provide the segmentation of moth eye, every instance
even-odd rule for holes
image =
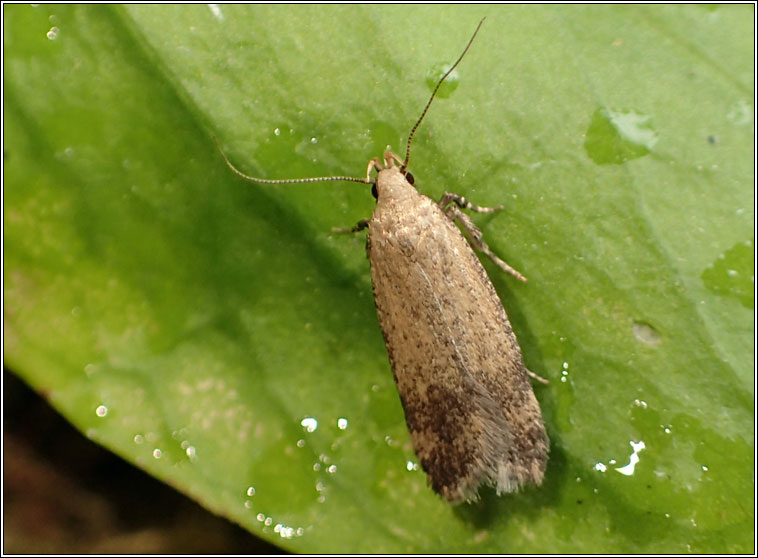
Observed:
[[[378,192],[376,187],[376,183],[375,182],[372,186],[371,192],[373,197],[377,200],[378,200]]]
[[[412,185],[414,184],[415,180],[413,176],[410,172],[406,172],[405,175],[406,180]]]

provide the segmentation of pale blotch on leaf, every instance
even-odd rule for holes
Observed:
[[[634,335],[639,341],[647,345],[655,345],[661,342],[660,334],[650,325],[644,322],[635,322],[632,327]]]
[[[598,165],[617,164],[622,164],[628,161],[642,157],[650,153],[658,140],[658,136],[652,125],[650,116],[645,115],[633,110],[617,111],[606,108],[597,108],[593,115],[587,132],[584,146],[588,156]]]

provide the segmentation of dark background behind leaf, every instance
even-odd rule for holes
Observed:
[[[11,374],[4,372],[3,447],[3,552],[10,554],[28,553],[99,554],[162,554],[185,553],[242,554],[275,553],[281,550],[223,519],[208,512],[196,503],[85,438],[38,396]]]
[[[754,517],[754,296],[753,103],[753,6],[127,6],[4,5],[4,361],[85,435],[201,503],[277,544],[294,551],[653,552],[752,552]],[[530,279],[521,286],[486,265],[507,309],[530,368],[552,382],[536,388],[553,446],[544,487],[500,498],[488,491],[477,505],[451,508],[432,494],[415,462],[374,312],[363,237],[333,235],[331,227],[350,225],[370,214],[373,202],[367,189],[345,183],[262,188],[231,177],[209,138],[215,134],[234,161],[247,172],[273,178],[360,173],[388,144],[398,151],[429,93],[426,75],[455,58],[483,14],[488,18],[449,98],[437,100],[418,135],[411,166],[420,190],[434,197],[453,189],[484,205],[507,204],[504,213],[477,219],[493,249]],[[619,474],[639,442],[645,442],[633,475]]]

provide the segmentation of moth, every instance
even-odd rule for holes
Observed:
[[[501,269],[525,282],[525,278],[491,251],[482,238],[482,233],[463,209],[488,214],[503,208],[478,207],[455,193],[446,193],[436,202],[414,188],[414,177],[407,171],[413,136],[429,109],[440,86],[465,56],[484,22],[483,18],[460,56],[440,80],[408,137],[405,159],[389,151],[369,162],[365,178],[338,176],[295,179],[267,179],[248,176],[237,169],[222,152],[226,164],[237,175],[252,182],[270,184],[340,180],[370,184],[377,204],[371,217],[351,228],[334,230],[356,232],[368,228],[367,250],[377,313],[414,449],[434,491],[454,504],[477,499],[480,485],[493,485],[498,493],[514,492],[524,485],[542,483],[548,457],[549,443],[539,406],[528,377],[545,381],[527,370],[517,341],[505,311],[487,274],[471,246],[486,255]]]

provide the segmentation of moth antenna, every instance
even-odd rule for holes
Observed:
[[[426,114],[440,87],[444,81],[452,72],[461,61],[466,54],[474,40],[486,17],[483,17],[480,21],[477,27],[463,51],[457,60],[441,78],[434,89],[431,96],[422,113],[410,132],[407,144],[407,150],[405,160],[400,168],[401,172],[404,172],[408,166],[412,140],[416,131]]]
[[[331,181],[348,181],[366,184],[373,184],[368,178],[359,178],[344,176],[314,177],[308,178],[286,179],[268,179],[250,176],[237,169],[231,162],[221,148],[215,136],[212,136],[213,141],[230,170],[240,177],[250,182],[266,184],[280,184],[307,183]]]

